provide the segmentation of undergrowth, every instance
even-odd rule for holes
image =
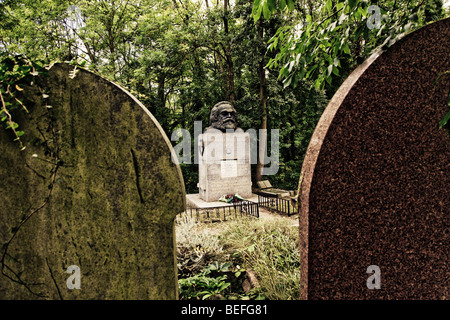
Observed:
[[[298,237],[298,229],[292,226],[292,220],[279,217],[268,220],[263,220],[249,217],[225,222],[211,224],[197,223],[191,219],[184,220],[176,225],[177,254],[178,262],[180,299],[257,299],[290,300],[299,298],[300,284],[300,263],[297,245]],[[245,270],[251,270],[256,274],[259,286],[246,293],[242,288],[242,282],[246,279]]]

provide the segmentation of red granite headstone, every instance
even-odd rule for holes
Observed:
[[[444,76],[435,82],[439,75],[450,68],[450,18],[433,23],[406,36],[383,53],[374,54],[350,75],[329,103],[313,135],[303,164],[300,182],[300,247],[302,267],[301,299],[449,299],[450,269],[449,261],[450,251],[450,139],[438,124],[448,110],[447,104],[450,85],[450,75]]]

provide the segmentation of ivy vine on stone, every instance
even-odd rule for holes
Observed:
[[[27,149],[21,138],[26,133],[20,128],[25,126],[21,126],[16,120],[18,113],[23,112],[29,115],[30,113],[26,105],[18,98],[20,92],[24,91],[29,86],[34,84],[36,76],[45,74],[51,67],[51,65],[46,65],[41,61],[31,60],[24,56],[20,55],[13,56],[6,53],[0,53],[0,119],[4,129],[13,131],[14,141],[18,141],[18,145],[21,151]],[[13,258],[8,249],[23,225],[34,215],[42,209],[49,203],[56,180],[58,168],[62,165],[59,155],[59,142],[58,144],[59,133],[50,111],[51,106],[47,102],[49,96],[38,87],[40,93],[44,101],[45,113],[45,119],[50,135],[47,137],[43,136],[44,140],[41,145],[44,147],[43,153],[52,157],[51,160],[40,158],[36,153],[31,156],[39,161],[45,161],[52,164],[50,171],[50,182],[48,187],[48,191],[44,196],[43,201],[34,205],[25,212],[21,212],[18,224],[11,228],[11,236],[8,241],[2,244],[1,267],[1,274],[8,278],[14,282],[23,285],[31,293],[37,296],[42,297],[40,293],[31,288],[34,285],[23,280],[21,275],[22,271],[15,270],[9,263]],[[31,168],[26,162],[25,157],[23,158],[27,168]],[[32,122],[31,115],[27,119]]]
[[[17,98],[17,93],[24,90],[21,85],[27,79],[32,85],[34,76],[45,73],[49,66],[47,66],[41,61],[35,60],[31,60],[26,57],[21,55],[13,56],[7,53],[0,53],[0,100],[1,104],[0,119],[6,130],[11,130],[14,135],[14,141],[17,141],[21,150],[25,150],[26,146],[24,146],[21,137],[26,133],[20,129],[20,125],[15,120],[14,113],[20,111],[24,112],[28,114],[29,112],[27,108],[21,100]]]

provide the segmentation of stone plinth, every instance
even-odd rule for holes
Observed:
[[[208,201],[202,200],[199,196],[199,194],[187,194],[186,197],[187,207],[198,208],[206,208],[223,207],[232,206],[235,204],[231,203],[228,203],[220,201],[212,201],[206,202]],[[256,203],[258,203],[258,195],[256,194],[251,194],[250,196],[245,198],[245,200],[250,201]]]
[[[198,185],[200,198],[206,201],[216,201],[222,196],[226,194],[238,194],[245,198],[251,196],[252,192],[251,187],[250,142],[250,135],[241,130],[231,133],[224,133],[215,129],[210,129],[199,136],[199,181]]]

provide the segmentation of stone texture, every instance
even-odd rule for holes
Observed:
[[[25,134],[23,138],[27,148],[21,152],[9,133],[0,129],[0,175],[2,200],[0,204],[0,241],[3,246],[12,238],[12,229],[18,226],[22,215],[27,215],[40,206],[48,195],[52,165],[33,156],[53,161],[52,155],[44,155],[44,136],[50,146],[56,146],[50,140],[53,136],[49,123],[55,123],[61,162],[49,202],[22,225],[9,245],[0,277],[0,299],[177,299],[176,258],[174,248],[174,217],[185,209],[184,184],[179,166],[171,161],[172,146],[156,120],[141,103],[120,87],[88,71],[80,70],[74,79],[69,78],[70,65],[58,64],[50,68],[48,77],[39,76],[33,86],[23,86],[32,119],[17,118]],[[66,282],[70,275],[65,270],[71,265],[77,265],[81,272],[81,289],[68,290]],[[9,279],[4,274],[17,280],[13,273],[20,276],[20,284]],[[38,86],[50,97],[44,100]],[[47,111],[49,111],[53,121],[48,120]],[[45,101],[53,107],[46,109]]]
[[[241,130],[231,133],[223,133],[217,130],[211,129],[199,135],[199,145],[201,149],[199,155],[199,197],[207,202],[216,201],[222,196],[226,194],[238,194],[245,198],[250,197],[252,193],[250,154],[250,135]]]
[[[446,76],[434,84],[439,74],[450,69],[450,20],[446,19],[427,26],[404,37],[385,52],[373,55],[351,74],[332,99],[319,122],[311,140],[303,165],[300,181],[300,248],[302,267],[301,299],[449,299],[450,269],[449,213],[450,207],[450,140],[445,131],[438,129],[438,123],[447,111],[450,77]],[[379,265],[381,272],[381,289],[367,289],[366,282],[370,275],[365,272],[370,265]]]

